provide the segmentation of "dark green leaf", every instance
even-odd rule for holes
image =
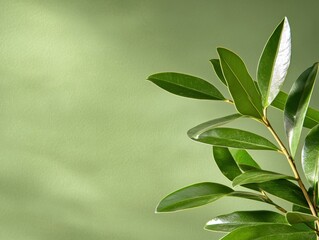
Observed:
[[[223,147],[213,146],[213,156],[217,165],[224,176],[225,176],[230,180],[232,181],[233,179],[242,173],[237,165],[230,152],[228,148]]]
[[[157,207],[156,212],[170,212],[192,208],[208,204],[219,199],[220,198],[234,191],[230,188],[220,184],[208,182],[202,182],[204,183],[199,183],[185,187],[172,193],[167,196],[161,201]]]
[[[148,77],[148,79],[157,85],[165,90],[174,94],[186,97],[198,99],[221,100],[225,100],[224,96],[220,93],[218,89],[211,84],[204,80],[200,78],[180,73],[167,72],[160,73],[154,74]]]
[[[245,198],[246,199],[258,201],[266,203],[273,205],[273,202],[269,201],[269,199],[263,195],[250,192],[240,191],[235,191],[231,193],[226,196],[233,197]]]
[[[288,212],[286,215],[287,220],[290,224],[305,223],[310,223],[319,220],[318,218],[310,214],[303,213],[297,212]]]
[[[275,223],[288,224],[284,216],[278,213],[270,211],[239,211],[234,213],[218,216],[214,218],[206,224],[205,229],[213,231],[222,232],[230,232],[240,227],[253,226],[263,224]]]
[[[240,168],[244,171],[246,171],[254,169],[260,169],[260,167],[250,155],[246,150],[240,149],[231,149],[229,150],[234,159],[237,163]]]
[[[211,59],[210,62],[212,63],[214,70],[216,74],[223,84],[227,86],[227,83],[225,79],[221,68],[220,61],[219,59]]]
[[[319,111],[309,107],[307,111],[303,126],[310,129],[317,125],[319,122]],[[284,110],[288,96],[288,94],[284,92],[280,91],[279,93],[271,105],[276,108],[280,110]]]
[[[299,141],[306,112],[309,104],[314,85],[318,70],[319,63],[316,63],[301,74],[300,76],[293,85],[288,97],[284,111],[284,120],[286,132],[292,156],[295,156]]]
[[[316,235],[314,231],[305,231],[296,229],[291,226],[283,224],[265,224],[261,225],[251,226],[239,228],[233,231],[225,236],[220,240],[302,240],[316,240]]]
[[[187,132],[188,136],[191,138],[195,137],[209,130],[222,125],[226,124],[239,118],[243,116],[239,114],[233,114],[231,115],[230,115],[216,119],[205,122],[191,129]]]
[[[258,187],[266,192],[278,197],[295,204],[300,206],[307,207],[308,207],[308,205],[306,201],[300,188],[295,184],[285,179],[278,179],[280,180],[276,180],[262,183],[254,184],[250,184],[244,185],[245,187],[254,188]]]
[[[254,117],[258,119],[262,119],[263,114],[262,110],[261,97],[251,77],[248,72],[246,67],[243,61],[234,53],[229,50],[222,48],[218,48],[217,50],[219,54],[222,70],[228,86],[230,92],[233,98],[235,105],[237,109],[241,114],[250,116]]]
[[[319,125],[318,125],[312,129],[311,130],[308,134],[305,140],[305,142],[302,151],[302,167],[305,175],[308,181],[312,187],[315,187],[318,182],[319,174]]]
[[[260,59],[258,66],[257,75],[258,83],[262,97],[263,107],[268,107],[278,94],[287,74],[288,68],[290,63],[291,49],[291,37],[289,24],[287,18],[284,18],[274,31],[269,39],[266,44]]]
[[[248,184],[253,183],[261,183],[270,181],[274,180],[283,179],[296,179],[293,177],[289,176],[273,172],[257,169],[253,169],[255,170],[250,170],[245,172],[238,176],[233,180],[233,186]]]
[[[315,229],[315,225],[312,221],[312,223],[300,223],[290,224],[294,227],[301,230],[309,230],[309,228]],[[309,208],[305,208],[297,205],[293,205],[292,210],[292,211],[296,212],[310,214],[311,216],[311,212]]]
[[[205,143],[217,146],[231,147],[236,148],[252,149],[267,150],[279,150],[275,145],[265,138],[258,135],[250,132],[237,129],[229,128],[216,128],[202,133],[198,135],[199,134],[189,135],[194,140]]]

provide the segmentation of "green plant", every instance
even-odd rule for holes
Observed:
[[[241,58],[230,50],[223,48],[217,48],[219,59],[212,59],[211,62],[218,77],[228,89],[232,99],[225,98],[215,86],[203,79],[184,74],[171,72],[159,73],[149,76],[148,79],[160,87],[174,94],[191,98],[222,101],[235,105],[237,113],[203,123],[189,130],[188,135],[192,140],[212,145],[214,159],[223,175],[231,181],[233,186],[242,186],[250,191],[238,191],[218,183],[208,182],[199,183],[185,187],[170,194],[160,201],[155,212],[172,212],[196,207],[211,203],[223,197],[239,197],[262,202],[273,206],[276,211],[240,211],[215,217],[205,225],[205,229],[215,231],[229,233],[221,239],[227,240],[266,239],[278,240],[283,239],[317,239],[319,232],[318,204],[319,200],[318,186],[319,168],[319,112],[309,107],[310,100],[318,70],[319,63],[314,64],[303,72],[294,83],[288,95],[280,90],[285,79],[290,62],[291,49],[290,30],[288,21],[285,17],[276,28],[265,45],[259,61],[257,72],[257,81],[253,80]],[[285,156],[292,170],[293,176],[283,174],[262,169],[246,150],[264,150],[275,151]],[[221,126],[239,118],[244,118],[256,120],[270,131],[276,144],[262,136],[247,131]],[[267,110],[270,105],[284,111],[284,127],[288,140],[287,148],[273,128],[267,116]],[[295,163],[297,148],[299,144],[303,127],[310,129],[305,139],[301,155],[302,171],[310,186],[308,190],[300,177],[301,170],[297,169]],[[292,204],[292,209],[288,211],[273,201],[268,194],[284,199]]]

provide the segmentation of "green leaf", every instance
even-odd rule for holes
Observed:
[[[281,179],[277,180],[272,181],[255,184],[250,184],[244,185],[245,187],[254,188],[258,187],[266,192],[290,202],[303,207],[308,207],[308,205],[306,201],[300,188],[295,184],[285,179]]]
[[[305,223],[310,223],[319,220],[319,218],[316,217],[310,214],[303,213],[297,212],[288,212],[286,215],[287,220],[290,224]]]
[[[315,186],[318,182],[319,174],[319,125],[318,125],[312,129],[310,131],[305,139],[305,142],[302,151],[302,167],[306,178],[312,187],[317,187]]]
[[[221,100],[225,101],[224,96],[220,93],[218,89],[211,84],[204,80],[200,78],[180,73],[170,72],[165,72],[161,73],[153,74],[147,78],[158,86],[167,91],[180,96],[198,99]]]
[[[309,107],[307,111],[303,126],[310,129],[317,125],[319,122],[319,111]],[[288,94],[284,92],[280,91],[276,98],[275,97],[274,101],[270,104],[274,107],[280,110],[284,110],[288,96]]]
[[[224,176],[225,176],[230,180],[232,181],[233,179],[242,173],[232,156],[228,148],[223,147],[213,146],[213,156],[217,165]]]
[[[239,211],[228,214],[215,217],[206,224],[205,229],[213,231],[222,232],[230,232],[240,227],[253,226],[264,224],[275,223],[288,224],[284,216],[278,213],[270,211]]]
[[[253,133],[246,131],[237,129],[229,128],[215,128],[199,134],[189,135],[193,140],[213,145],[218,146],[230,147],[234,148],[238,148],[262,150],[272,150],[276,151],[279,150],[275,145],[265,138]]]
[[[198,125],[187,132],[188,136],[191,138],[195,137],[209,130],[225,124],[226,124],[239,118],[243,116],[240,114],[234,114],[208,121]]]
[[[264,108],[267,108],[275,98],[279,92],[287,74],[288,68],[290,63],[291,49],[291,37],[289,24],[286,16],[277,27],[267,42],[264,49],[258,64],[257,75],[258,83],[259,87],[262,97],[262,101]]]
[[[223,84],[227,86],[227,83],[225,79],[221,68],[220,61],[219,59],[211,59],[210,62],[212,63],[214,70],[216,74]]]
[[[319,63],[316,63],[301,74],[300,76],[293,85],[288,97],[284,111],[284,118],[285,128],[292,156],[294,157],[297,149],[301,133],[304,120],[306,113],[310,100],[318,70]]]
[[[258,119],[262,119],[263,114],[262,110],[261,97],[251,77],[248,72],[246,67],[243,61],[234,53],[224,48],[218,48],[217,50],[220,57],[221,67],[228,86],[230,92],[233,98],[235,105],[237,109],[241,114],[254,117]]]
[[[202,182],[204,183],[199,183],[191,185],[176,191],[170,194],[160,201],[159,205],[157,207],[156,212],[171,212],[202,206],[217,200],[222,197],[234,191],[226,186],[220,184],[208,182]]]
[[[250,155],[246,150],[240,149],[231,149],[229,150],[232,156],[240,168],[244,171],[246,171],[254,169],[260,169],[260,167]]]
[[[274,180],[283,179],[296,179],[293,177],[289,176],[273,172],[269,171],[262,170],[258,169],[253,169],[255,170],[250,170],[245,172],[238,176],[233,180],[233,186],[248,184],[253,183],[259,183],[266,182]]]
[[[315,228],[315,226],[314,222],[310,223],[306,222],[308,223],[300,223],[290,224],[294,227],[301,230],[309,230],[309,227],[313,229]],[[309,208],[307,208],[296,205],[293,204],[292,211],[294,212],[305,213],[309,215],[310,214],[311,216],[311,212]]]
[[[263,202],[269,204],[274,205],[273,202],[269,201],[269,199],[263,195],[250,192],[240,191],[235,191],[231,193],[226,196],[233,197],[237,197],[252,200]]]
[[[316,235],[314,231],[308,231],[295,229],[294,227],[288,225],[282,224],[262,224],[264,225],[249,226],[236,229],[221,239],[222,240],[302,240],[316,240]]]

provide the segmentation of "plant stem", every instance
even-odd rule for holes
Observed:
[[[301,179],[298,171],[292,157],[289,153],[287,149],[273,128],[267,118],[265,118],[264,117],[263,122],[268,129],[272,134],[279,145],[281,149],[281,151],[286,157],[295,177],[297,181],[299,186],[301,189],[309,207],[311,212],[313,216],[317,217],[317,212],[315,207],[311,200],[307,191]],[[319,224],[317,220],[316,223],[316,229],[319,229]]]

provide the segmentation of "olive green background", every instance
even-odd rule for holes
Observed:
[[[268,37],[284,16],[288,17],[291,25],[293,50],[290,70],[285,87],[286,91],[302,71],[319,59],[319,34],[318,1],[246,1],[213,0],[209,1],[150,1],[90,0],[56,1],[0,0],[0,169],[0,239],[11,240],[108,240],[217,239],[222,235],[203,231],[202,226],[214,216],[236,210],[271,208],[248,200],[226,198],[206,207],[173,214],[155,214],[154,210],[159,200],[167,194],[181,187],[200,181],[214,181],[231,186],[218,170],[211,156],[210,146],[194,142],[187,138],[186,131],[197,124],[235,111],[234,107],[225,103],[194,100],[171,95],[145,80],[152,73],[164,71],[174,71],[192,74],[214,82],[227,96],[227,91],[217,80],[208,60],[217,56],[216,47],[221,46],[229,48],[238,53],[246,62],[250,72],[254,76],[259,56]],[[264,168],[290,173],[288,165],[283,158],[272,152],[251,152]],[[271,137],[258,123],[241,119],[234,125]],[[282,135],[282,113],[271,111],[273,122]],[[317,89],[314,96],[319,100]]]

